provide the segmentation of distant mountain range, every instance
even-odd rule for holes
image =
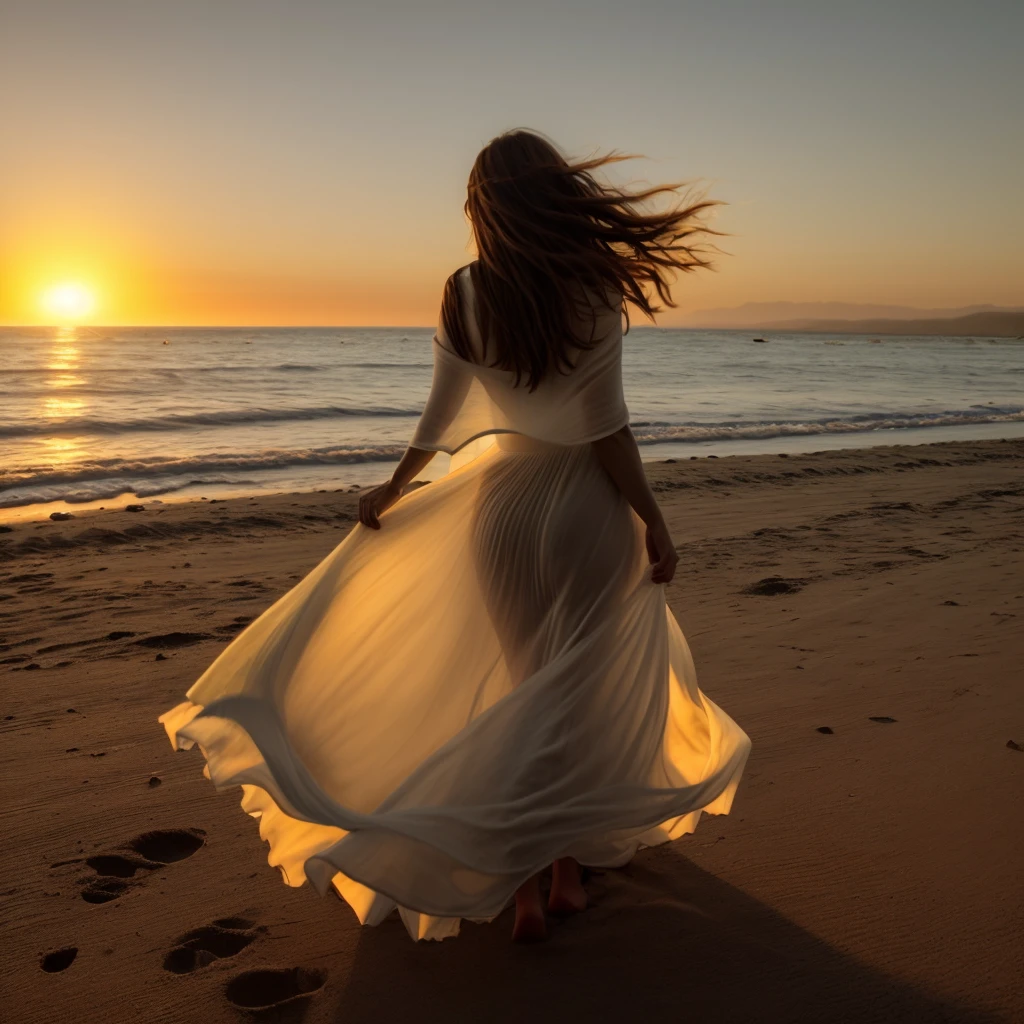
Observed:
[[[1024,315],[1024,308],[976,305],[953,308],[919,308],[903,306],[829,302],[796,303],[792,302],[749,303],[736,307],[699,310],[686,315],[683,326],[727,329],[734,328],[829,331],[856,333],[925,333],[954,334],[987,334],[998,336],[1016,336],[1023,332],[1018,328],[1014,329],[1010,321],[1003,322],[997,332],[982,326],[973,327],[968,318],[978,315]],[[944,321],[942,330],[911,328],[911,320],[917,325]],[[899,321],[903,322],[896,330],[885,326]],[[993,326],[999,326],[1001,322],[993,321]]]
[[[1024,338],[1024,312],[978,312],[966,316],[916,319],[875,318],[857,320],[835,319],[811,320],[799,320],[769,324],[759,330],[773,330],[797,332],[867,334],[872,335],[918,335],[960,337]]]

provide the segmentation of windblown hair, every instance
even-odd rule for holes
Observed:
[[[681,185],[665,185],[633,191],[600,183],[591,172],[632,157],[613,153],[575,162],[567,161],[548,140],[531,131],[519,129],[497,136],[479,153],[469,178],[465,211],[472,225],[479,258],[470,267],[486,364],[516,372],[516,386],[525,383],[532,391],[549,372],[565,372],[573,366],[573,351],[593,347],[598,308],[623,310],[629,302],[652,320],[662,307],[654,304],[653,292],[665,306],[674,307],[670,286],[676,272],[689,272],[709,266],[710,247],[702,240],[717,233],[705,225],[704,214],[718,202],[680,193]],[[463,313],[458,271],[446,283],[442,308],[442,326],[456,353],[471,360],[472,348]],[[647,205],[652,198],[672,194],[679,200],[669,209],[658,211]]]

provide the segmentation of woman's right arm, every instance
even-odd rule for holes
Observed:
[[[405,488],[413,479],[437,454],[434,450],[425,450],[410,446],[403,455],[390,480],[386,483],[376,487],[361,496],[359,502],[359,521],[364,525],[376,530],[380,530],[379,516],[397,502],[402,495]]]
[[[398,501],[404,489],[440,450],[451,452],[450,444],[459,439],[447,437],[449,430],[465,401],[473,378],[468,366],[446,349],[442,314],[433,342],[433,371],[431,389],[411,442],[389,481],[367,492],[360,498],[359,519],[362,524],[376,530],[381,528],[380,515]],[[446,293],[455,280],[454,275],[446,285]]]
[[[652,569],[651,578],[654,583],[669,583],[674,575],[678,558],[663,516],[644,472],[638,448],[629,426],[625,425],[614,433],[592,443],[599,460],[617,487],[646,526],[646,546]]]

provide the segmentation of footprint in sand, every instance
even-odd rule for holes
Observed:
[[[190,857],[205,844],[205,833],[202,829],[188,828],[146,832],[127,843],[125,853],[100,854],[85,858],[85,862],[99,877],[86,879],[80,895],[86,902],[96,904],[107,903],[120,897],[131,885],[126,879],[135,879],[138,872],[148,872]],[[66,861],[51,866],[58,867]]]
[[[802,579],[788,579],[776,576],[765,578],[745,588],[742,592],[749,595],[770,596],[796,593],[804,587],[807,581]]]
[[[115,900],[125,892],[129,887],[128,883],[114,878],[102,877],[91,882],[82,889],[81,896],[87,902],[93,904],[101,904]]]
[[[234,618],[232,622],[215,628],[217,632],[231,636],[243,630],[247,625],[253,621],[252,616],[239,616]]]
[[[44,955],[40,961],[40,966],[43,971],[49,973],[57,973],[66,970],[74,961],[78,953],[78,947],[66,947]]]
[[[134,641],[136,645],[152,648],[176,648],[193,645],[212,638],[210,634],[177,631],[166,634],[151,636]]]
[[[174,974],[186,974],[202,968],[217,960],[235,956],[252,943],[264,929],[255,927],[255,922],[239,917],[218,919],[210,924],[193,930],[178,938],[175,945],[167,954],[163,963],[164,969]]]
[[[310,997],[324,987],[327,977],[325,972],[316,969],[294,967],[290,968],[254,970],[242,973],[229,982],[225,991],[228,1001],[237,1008],[252,1011],[265,1011],[277,1009],[296,1001]]]

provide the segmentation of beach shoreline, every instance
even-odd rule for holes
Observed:
[[[0,533],[0,672],[4,673],[0,783],[9,838],[0,855],[6,901],[0,967],[14,1024],[157,1021],[235,1021],[248,1000],[265,997],[275,1019],[370,1022],[410,1017],[430,1021],[608,1020],[677,1013],[681,998],[700,1018],[724,1021],[1007,1021],[1024,1019],[1024,985],[1018,969],[1024,835],[1024,732],[1019,689],[1024,652],[1024,438],[647,462],[646,468],[680,551],[679,573],[666,593],[692,649],[701,688],[750,734],[754,749],[731,816],[704,819],[694,836],[640,854],[626,869],[593,874],[590,911],[554,927],[548,944],[528,951],[508,946],[509,915],[438,945],[412,944],[397,920],[363,930],[343,903],[283,885],[235,791],[216,794],[196,753],[172,752],[158,722],[227,643],[325,557],[355,527],[358,492],[346,489],[144,504],[142,512],[82,510],[66,522],[19,520]]]
[[[843,434],[776,436],[741,441],[665,442],[638,446],[644,465],[652,466],[671,458],[675,460],[783,455],[810,455],[836,451],[1009,440],[1024,438],[1024,422],[998,422],[884,430],[868,430]],[[55,512],[77,516],[81,513],[115,510],[129,504],[156,506],[206,500],[262,498],[298,493],[349,492],[384,482],[397,465],[397,460],[380,459],[346,465],[327,475],[322,468],[302,486],[275,488],[272,480],[228,487],[216,484],[198,483],[149,496],[127,489],[114,496],[81,501],[53,500],[0,508],[0,525],[45,519]],[[447,473],[449,457],[440,452],[421,474],[423,479],[434,480]]]
[[[98,334],[61,329],[31,338],[0,330],[0,449],[0,523],[56,512],[145,501],[235,497],[369,485],[386,479],[405,450],[431,386],[431,329],[307,329],[213,330],[182,328],[165,338],[160,331],[127,328]],[[653,329],[636,325],[623,344],[623,382],[631,424],[644,459],[810,452],[833,449],[1024,436],[1019,343],[935,338],[881,340],[859,335],[775,335],[756,345],[748,332]],[[446,458],[437,458],[425,475],[443,473]]]

